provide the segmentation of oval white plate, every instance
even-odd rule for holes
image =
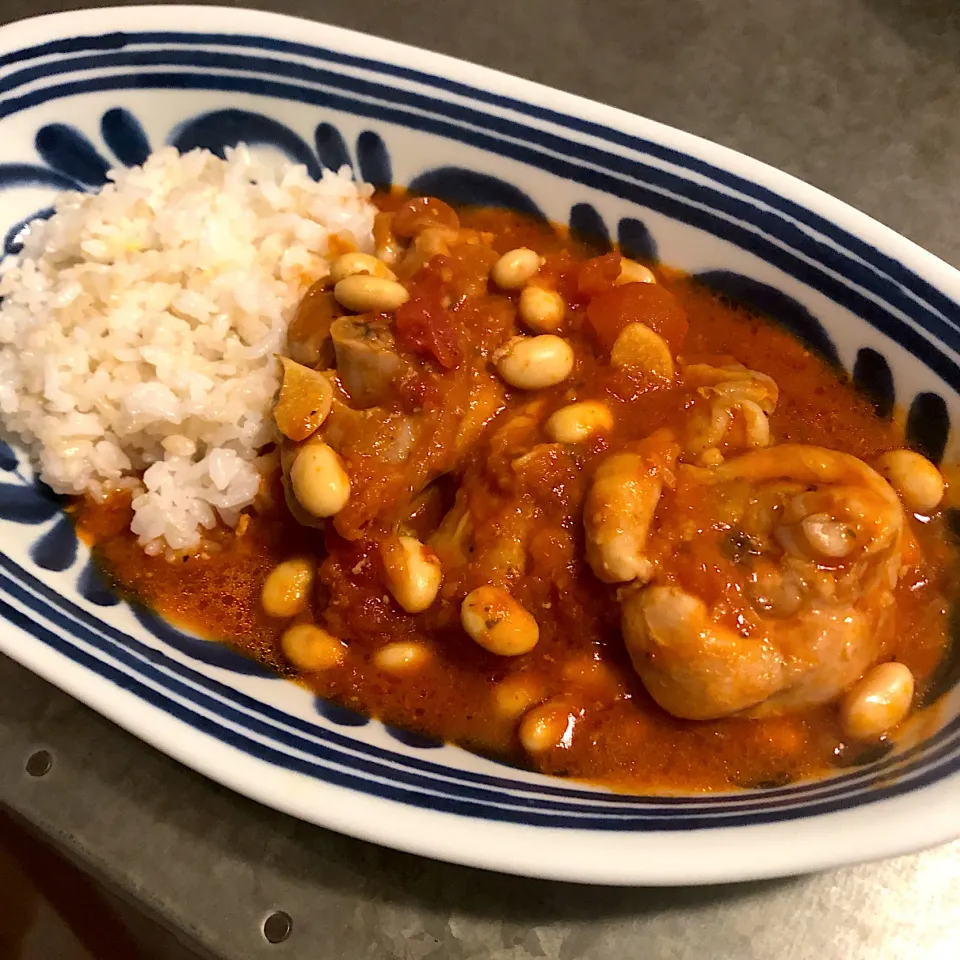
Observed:
[[[719,289],[776,316],[853,377],[884,408],[905,407],[911,441],[934,457],[957,455],[948,427],[960,410],[960,274],[890,230],[799,181],[716,145],[625,113],[449,58],[318,24],[237,9],[142,7],[60,14],[0,29],[0,233],[11,250],[20,223],[43,210],[57,188],[97,189],[108,166],[135,163],[163,143],[219,149],[240,140],[284,153],[313,169],[347,163],[374,183],[395,182],[455,200],[514,205],[698,275]],[[326,827],[420,854],[520,874],[602,883],[688,884],[782,875],[913,850],[960,835],[960,694],[954,686],[942,699],[941,728],[927,740],[820,782],[731,795],[651,798],[621,796],[516,770],[349,714],[261,671],[223,647],[186,636],[107,593],[56,500],[36,483],[14,448],[0,446],[0,649],[159,749],[247,796]]]

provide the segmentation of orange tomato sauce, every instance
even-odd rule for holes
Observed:
[[[483,580],[469,564],[447,576],[437,600],[425,614],[409,615],[400,610],[385,588],[375,542],[302,527],[287,513],[279,478],[240,532],[214,530],[203,554],[173,563],[144,554],[129,531],[130,501],[119,497],[100,505],[85,500],[77,512],[79,529],[115,583],[183,629],[229,644],[289,677],[296,674],[280,652],[280,636],[289,623],[271,619],[261,611],[260,592],[268,571],[291,556],[308,556],[319,566],[319,586],[303,618],[322,624],[349,645],[344,664],[323,674],[298,677],[321,696],[368,715],[525,766],[634,791],[696,791],[779,784],[822,774],[863,749],[843,742],[835,704],[768,720],[683,721],[656,707],[631,667],[621,638],[615,588],[596,581],[584,561],[580,517],[590,466],[609,449],[679,423],[683,401],[676,387],[659,388],[611,370],[581,309],[566,332],[578,358],[571,379],[544,392],[541,420],[572,399],[603,399],[615,411],[615,431],[579,450],[538,458],[526,471],[511,470],[511,453],[482,443],[465,473],[473,509],[502,518],[502,493],[493,478],[508,476],[518,513],[534,511],[539,518],[527,541],[527,566],[511,577],[510,593],[538,618],[541,639],[532,652],[517,658],[496,657],[477,646],[459,627],[460,600]],[[689,325],[680,355],[727,356],[776,380],[781,398],[769,421],[775,441],[811,442],[869,459],[904,442],[895,422],[878,418],[869,402],[842,376],[777,324],[730,305],[678,273],[662,270],[658,278],[683,306]],[[896,657],[911,668],[921,691],[947,650],[947,601],[955,558],[941,519],[913,525],[924,559],[896,588]],[[497,707],[496,692],[505,679],[572,702],[584,716],[570,746],[529,759],[518,744],[517,719]],[[463,211],[463,226],[493,231],[498,252],[524,244],[550,256],[547,265],[589,253],[561,233],[503,211]],[[386,643],[399,640],[426,641],[433,654],[425,666],[400,678],[376,668],[373,655]],[[466,333],[503,323],[503,296],[484,293],[466,303]],[[707,540],[692,562],[707,577],[718,568]],[[501,521],[477,538],[507,538],[511,530]],[[443,373],[433,378],[438,414],[442,411]],[[669,341],[678,330],[668,316],[660,333]],[[531,398],[514,394],[508,398],[508,412]],[[465,261],[453,270],[476,269]]]

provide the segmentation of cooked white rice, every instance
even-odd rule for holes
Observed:
[[[287,324],[305,287],[328,272],[328,240],[332,234],[348,235],[361,251],[372,248],[372,188],[352,182],[348,167],[314,182],[304,167],[257,160],[241,146],[222,159],[202,150],[180,156],[173,148],[154,153],[141,168],[112,171],[109,184],[96,194],[65,193],[57,199],[54,216],[27,229],[22,252],[0,263],[0,414],[6,430],[18,436],[38,463],[42,479],[58,492],[104,497],[121,487],[134,490],[132,529],[148,553],[195,549],[219,517],[232,526],[258,492],[257,452],[270,438],[269,416],[279,374],[275,353],[283,351]]]

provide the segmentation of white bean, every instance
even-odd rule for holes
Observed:
[[[501,378],[512,387],[528,390],[542,389],[560,383],[570,375],[574,362],[574,353],[568,341],[556,336],[547,334],[533,337],[514,337],[496,355],[496,367]]]
[[[554,412],[547,421],[545,427],[548,436],[557,443],[580,443],[599,432],[610,430],[613,426],[613,417],[608,405],[598,401],[584,401],[565,406]]]
[[[621,271],[615,283],[617,285],[621,285],[634,282],[656,283],[656,277],[650,269],[643,265],[633,260],[626,258],[621,258]]]
[[[563,325],[566,307],[563,298],[557,291],[529,285],[522,290],[519,298],[518,309],[520,318],[527,327],[538,333],[557,333]]]
[[[581,717],[581,711],[576,710],[568,703],[560,699],[553,699],[532,709],[523,718],[519,727],[519,736],[521,744],[528,753],[535,755],[555,749],[568,749],[572,744],[575,728]]]
[[[904,449],[884,453],[876,463],[877,470],[885,477],[894,489],[907,509],[920,514],[929,514],[935,511],[942,499],[945,491],[945,482],[943,476],[934,464],[920,454]]]
[[[309,513],[319,519],[335,515],[344,507],[350,497],[350,482],[339,457],[327,443],[315,442],[302,447],[297,454],[290,471],[290,479],[294,495],[302,507]]]
[[[291,626],[281,637],[281,647],[285,656],[295,667],[306,672],[319,672],[337,667],[345,660],[346,648],[342,642],[327,631],[313,624],[304,623]]]
[[[429,649],[422,643],[400,641],[387,644],[375,652],[373,659],[374,664],[381,670],[385,672],[400,675],[420,668],[425,665],[430,655]]]
[[[461,622],[465,631],[480,646],[492,653],[503,656],[517,656],[527,653],[535,647],[539,639],[539,629],[536,619],[504,590],[498,587],[488,585],[474,589],[464,599],[461,606]]]
[[[271,617],[282,618],[293,617],[304,609],[309,599],[309,593],[313,583],[314,575],[313,563],[304,558],[296,558],[279,563],[267,576],[262,589],[261,600],[264,611]]]
[[[399,605],[409,614],[423,612],[434,602],[442,582],[442,568],[436,553],[416,538],[408,536],[387,538],[381,545],[380,549],[388,588]]]
[[[605,664],[589,657],[579,657],[567,661],[562,668],[561,674],[564,680],[580,688],[588,690],[592,693],[605,694],[616,696],[622,692],[622,684],[611,669]]]
[[[512,719],[518,718],[533,706],[543,699],[543,691],[542,684],[534,678],[524,673],[509,676],[499,683],[494,690],[494,702],[496,711],[500,716]]]
[[[850,690],[842,703],[841,716],[844,730],[848,735],[857,739],[868,740],[878,738],[901,722],[909,712],[913,698],[915,682],[911,671],[903,663],[889,662],[873,666]]]
[[[491,272],[492,279],[497,286],[505,290],[519,290],[538,272],[543,262],[542,258],[534,251],[528,248],[520,247],[511,250],[501,256],[494,265]]]
[[[393,312],[409,299],[408,291],[397,281],[380,277],[358,274],[343,278],[334,286],[334,296],[341,305],[356,313],[381,312]]]
[[[357,252],[351,252],[338,257],[332,264],[330,272],[330,282],[335,285],[344,279],[351,276],[364,275],[390,280],[396,280],[396,275],[378,258],[368,254]]]

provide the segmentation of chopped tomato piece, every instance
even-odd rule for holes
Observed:
[[[441,285],[438,278],[425,277],[424,282],[418,283],[411,299],[397,309],[395,316],[395,328],[397,343],[400,348],[409,352],[431,357],[443,368],[450,369],[458,367],[462,355],[457,331],[453,318],[444,303]]]
[[[577,283],[578,293],[584,297],[594,297],[613,287],[621,271],[621,256],[617,253],[611,253],[589,259],[580,264],[577,269]]]
[[[609,350],[623,328],[630,323],[643,323],[664,339],[674,354],[679,350],[687,334],[688,324],[686,313],[675,296],[658,284],[648,283],[630,283],[614,287],[594,297],[587,308],[587,318],[603,346]]]

